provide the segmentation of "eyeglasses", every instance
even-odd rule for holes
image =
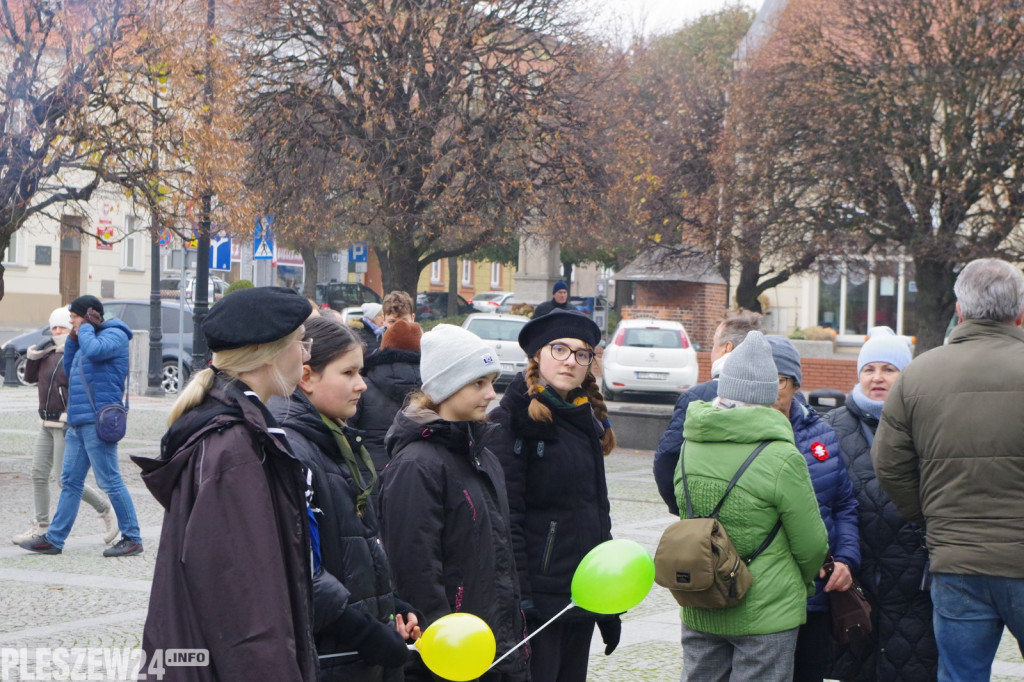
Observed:
[[[311,351],[313,340],[311,339],[307,339],[303,340],[296,340],[296,344],[297,342],[302,348],[302,354],[304,360],[308,360],[311,356]]]
[[[547,344],[552,357],[558,361],[564,361],[568,359],[570,355],[574,355],[577,363],[582,366],[587,366],[591,365],[595,357],[592,351],[585,349],[574,350],[565,345],[557,343]]]
[[[782,388],[786,387],[791,378],[787,376],[780,375],[779,378],[779,387]]]

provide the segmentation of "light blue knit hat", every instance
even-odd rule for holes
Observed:
[[[864,366],[873,362],[884,362],[892,365],[902,372],[912,358],[910,346],[906,338],[897,336],[892,329],[886,326],[877,326],[868,331],[868,339],[863,345],[858,356],[857,365],[858,376]]]

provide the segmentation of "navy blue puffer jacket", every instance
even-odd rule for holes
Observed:
[[[811,408],[793,398],[790,409],[790,419],[797,447],[804,456],[823,520],[828,531],[829,549],[835,560],[847,564],[854,574],[860,569],[860,550],[858,528],[857,503],[850,477],[841,456],[838,438],[834,430]],[[828,611],[828,601],[823,589],[825,581],[816,579],[816,594],[808,601],[808,611]]]
[[[114,318],[105,322],[96,330],[90,323],[81,323],[77,341],[70,338],[66,342],[63,363],[69,383],[69,397],[66,422],[72,427],[96,422],[96,410],[106,405],[122,402],[129,368],[129,342],[133,335],[131,330],[119,319]],[[87,390],[91,392],[95,410],[90,402]],[[82,385],[83,372],[88,386]],[[80,372],[78,363],[83,367]]]

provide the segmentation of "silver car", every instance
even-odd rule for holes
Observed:
[[[499,360],[501,371],[498,383],[508,383],[518,372],[524,370],[527,364],[526,354],[518,344],[518,336],[523,326],[528,322],[529,318],[517,315],[494,313],[475,313],[468,316],[461,326],[479,337],[493,348]]]

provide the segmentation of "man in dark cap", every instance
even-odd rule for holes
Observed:
[[[76,298],[69,306],[72,328],[65,346],[63,365],[69,381],[66,444],[63,471],[61,475],[62,490],[51,524],[44,535],[27,540],[19,545],[24,549],[43,554],[60,554],[76,518],[82,496],[85,478],[91,467],[99,487],[108,495],[117,518],[121,539],[102,553],[106,557],[118,557],[142,554],[143,548],[139,526],[133,502],[119,471],[117,443],[104,441],[96,434],[97,415],[104,406],[123,402],[129,368],[129,343],[133,333],[123,322],[115,318],[103,321],[103,303],[93,295]]]
[[[567,310],[576,310],[575,306],[568,302],[569,294],[568,286],[564,280],[558,279],[553,286],[552,295],[552,299],[537,305],[532,317],[536,318],[551,312],[556,309]]]

